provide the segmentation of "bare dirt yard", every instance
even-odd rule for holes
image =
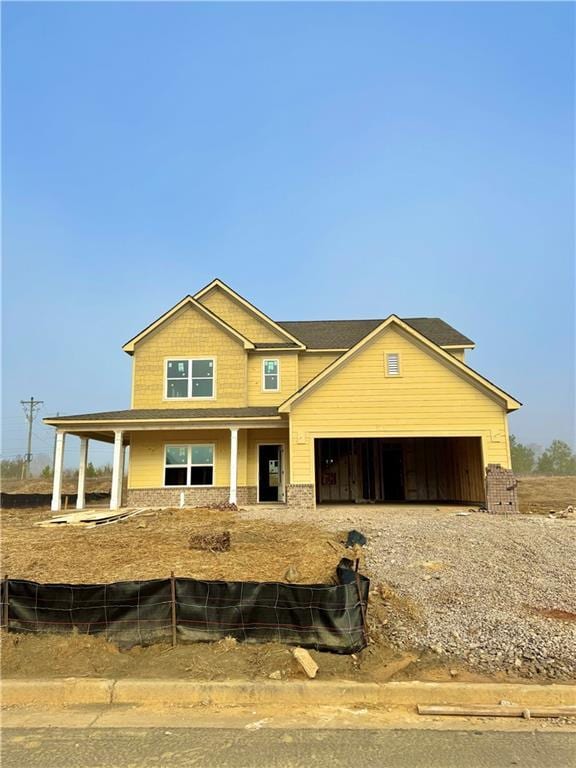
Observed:
[[[413,506],[344,506],[319,508],[314,517],[277,508],[254,507],[236,512],[211,510],[155,510],[117,523],[92,529],[40,528],[32,524],[50,515],[46,511],[12,510],[2,512],[2,574],[46,582],[98,582],[165,577],[173,570],[177,575],[208,579],[284,580],[289,566],[296,570],[295,582],[333,582],[337,561],[347,553],[342,543],[348,530],[355,527],[368,537],[361,568],[372,580],[368,617],[370,644],[355,657],[313,652],[323,677],[381,681],[392,679],[569,681],[576,679],[576,518],[550,519],[549,509],[563,509],[576,499],[576,478],[528,478],[520,484],[522,504],[538,513],[499,517],[453,507]],[[161,645],[122,651],[99,636],[34,636],[3,633],[2,670],[6,676],[65,676],[76,675],[176,677],[206,679],[289,677],[302,675],[288,649],[279,645],[240,645],[226,641],[173,648]],[[187,548],[190,534],[230,530],[232,546],[229,552],[203,552]]]

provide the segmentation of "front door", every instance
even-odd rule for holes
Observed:
[[[259,445],[258,450],[258,502],[275,502],[284,501],[283,460],[283,445]]]

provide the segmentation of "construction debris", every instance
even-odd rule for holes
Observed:
[[[285,580],[289,583],[293,583],[298,582],[301,578],[301,574],[295,566],[291,564],[288,568],[284,575]]]
[[[222,552],[229,551],[231,546],[231,539],[229,530],[215,534],[194,534],[189,537],[189,548],[191,549],[204,550],[214,552]]]
[[[118,522],[134,516],[146,511],[146,508],[133,509],[127,508],[123,508],[118,510],[84,510],[54,517],[34,523],[41,527],[50,527],[60,525],[70,525],[85,528],[94,528],[94,527]]]
[[[567,717],[576,716],[576,706],[568,706],[529,708],[517,706],[481,705],[455,706],[433,705],[417,705],[418,714],[425,715],[469,716],[478,717],[522,717],[529,720],[531,717],[540,718]]]
[[[319,668],[315,661],[312,658],[308,651],[302,648],[298,647],[291,650],[294,657],[298,662],[308,677],[312,679],[315,678]]]

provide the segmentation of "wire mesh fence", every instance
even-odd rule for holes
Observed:
[[[86,585],[60,584],[42,584],[31,581],[5,578],[2,582],[2,625],[10,632],[103,634],[110,640],[127,645],[149,645],[155,642],[206,642],[229,636],[243,642],[277,642],[340,653],[354,653],[367,645],[365,619],[370,581],[353,569],[353,562],[344,558],[337,567],[337,584],[290,584],[278,582],[242,582],[208,581],[172,577],[165,579]]]

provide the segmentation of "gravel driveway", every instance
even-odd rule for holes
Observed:
[[[525,677],[543,676],[559,680],[576,678],[576,520],[523,515],[504,517],[474,512],[468,515],[458,515],[455,507],[335,507],[319,508],[314,520],[325,527],[340,530],[357,528],[367,535],[366,569],[375,586],[385,584],[384,594],[390,596],[384,633],[392,644],[404,648],[430,649],[439,654],[464,658],[472,668],[484,671],[510,671]],[[289,524],[311,518],[303,513],[252,508],[242,516],[273,515]]]

